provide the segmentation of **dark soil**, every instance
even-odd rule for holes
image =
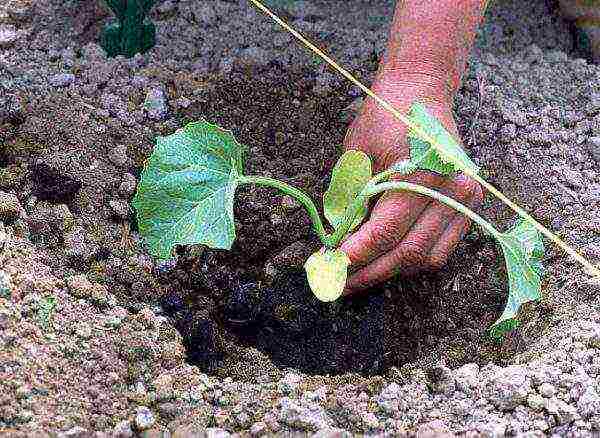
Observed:
[[[76,194],[81,189],[82,183],[66,175],[59,174],[59,172],[43,163],[34,163],[30,168],[31,177],[34,184],[33,190],[33,194],[40,200],[48,201],[54,203],[63,203],[72,207],[73,201]]]
[[[165,306],[185,339],[190,360],[204,369],[215,371],[231,348],[253,346],[268,354],[276,365],[316,374],[337,374],[347,372],[378,374],[390,367],[434,357],[453,365],[465,362],[499,360],[500,345],[486,337],[486,328],[499,316],[506,298],[502,265],[493,243],[473,232],[459,248],[447,267],[441,273],[391,281],[359,298],[349,298],[338,304],[320,304],[312,295],[301,270],[287,271],[271,282],[264,274],[265,262],[292,244],[302,241],[316,249],[319,245],[311,230],[309,219],[303,210],[284,211],[279,195],[265,189],[243,188],[239,193],[236,211],[238,237],[232,252],[214,251],[182,250],[179,264],[161,280],[177,292],[167,297]],[[319,97],[312,92],[313,79],[311,71],[281,72],[275,69],[270,72],[239,73],[227,81],[208,84],[202,89],[202,104],[186,113],[181,122],[204,118],[232,130],[240,142],[249,146],[247,173],[270,175],[300,187],[318,200],[328,184],[328,174],[337,159],[347,124],[337,114],[352,101],[345,89],[333,90]],[[273,215],[281,215],[282,221],[274,222]]]

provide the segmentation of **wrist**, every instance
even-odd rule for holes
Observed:
[[[381,63],[380,69],[386,76],[414,72],[423,77],[432,78],[444,86],[445,94],[452,96],[459,87],[463,71],[478,27],[483,17],[486,0],[406,0],[398,2],[387,49]]]
[[[375,81],[374,88],[378,89],[384,94],[388,94],[394,90],[398,90],[401,99],[410,101],[411,104],[414,100],[429,101],[435,105],[448,106],[451,104],[454,93],[454,87],[447,74],[440,65],[434,62],[420,61],[409,60],[411,61],[403,61],[385,62],[381,64],[377,77]]]

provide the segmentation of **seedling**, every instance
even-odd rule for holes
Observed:
[[[105,0],[109,7],[117,17],[118,22],[107,25],[103,31],[101,43],[110,58],[121,54],[129,59],[137,53],[144,53],[153,47],[156,42],[156,30],[154,24],[145,18],[156,1],[154,0]]]
[[[503,314],[492,327],[493,333],[500,334],[516,326],[515,316],[523,303],[540,298],[542,242],[539,233],[527,221],[520,221],[508,232],[502,233],[480,216],[462,204],[429,188],[411,183],[391,180],[392,175],[407,175],[419,170],[426,170],[449,176],[458,170],[455,160],[477,173],[478,169],[438,120],[431,116],[423,105],[417,102],[411,109],[408,117],[444,148],[441,154],[414,131],[409,131],[407,138],[410,148],[410,159],[400,162],[383,172],[373,176],[369,157],[361,151],[346,151],[333,169],[330,185],[323,198],[324,215],[328,223],[328,232],[315,203],[305,192],[276,179],[244,174],[243,157],[246,148],[236,141],[232,133],[203,120],[188,125],[171,135],[158,138],[156,146],[146,165],[133,203],[138,215],[139,228],[153,254],[162,259],[170,259],[175,244],[201,244],[218,249],[231,249],[236,236],[233,209],[236,187],[245,184],[255,184],[273,188],[294,198],[305,207],[323,247],[306,261],[305,268],[309,284],[317,298],[325,302],[335,301],[343,294],[350,259],[337,247],[368,215],[367,203],[370,198],[389,190],[411,191],[436,199],[472,219],[497,240],[505,256],[509,282],[509,298]]]

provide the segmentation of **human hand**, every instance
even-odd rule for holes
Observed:
[[[345,293],[349,294],[372,286],[397,274],[409,275],[424,271],[436,270],[445,265],[447,259],[470,226],[469,220],[448,207],[421,195],[403,192],[388,192],[380,197],[373,208],[369,220],[343,243],[340,248],[350,257],[352,272],[348,279]],[[364,103],[360,113],[353,122],[345,141],[346,149],[360,149],[372,158],[375,172],[381,172],[400,160],[409,158],[409,147],[406,141],[407,127],[369,98]],[[443,82],[425,74],[409,74],[397,79],[389,76],[381,77],[374,83],[373,90],[402,113],[407,113],[414,100],[421,100],[431,112],[455,138],[459,138],[451,110],[450,99]],[[434,189],[473,209],[479,206],[483,198],[483,193],[479,184],[462,174],[451,177],[445,177],[426,171],[421,171],[406,177],[394,177],[399,180],[404,180]]]

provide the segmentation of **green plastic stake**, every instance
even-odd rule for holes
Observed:
[[[156,42],[156,30],[154,24],[147,19],[146,17],[156,0],[106,0],[106,3],[116,16],[118,21],[107,25],[103,30],[101,44],[109,57],[114,57],[120,55],[130,58],[139,53],[144,53],[153,47]]]

